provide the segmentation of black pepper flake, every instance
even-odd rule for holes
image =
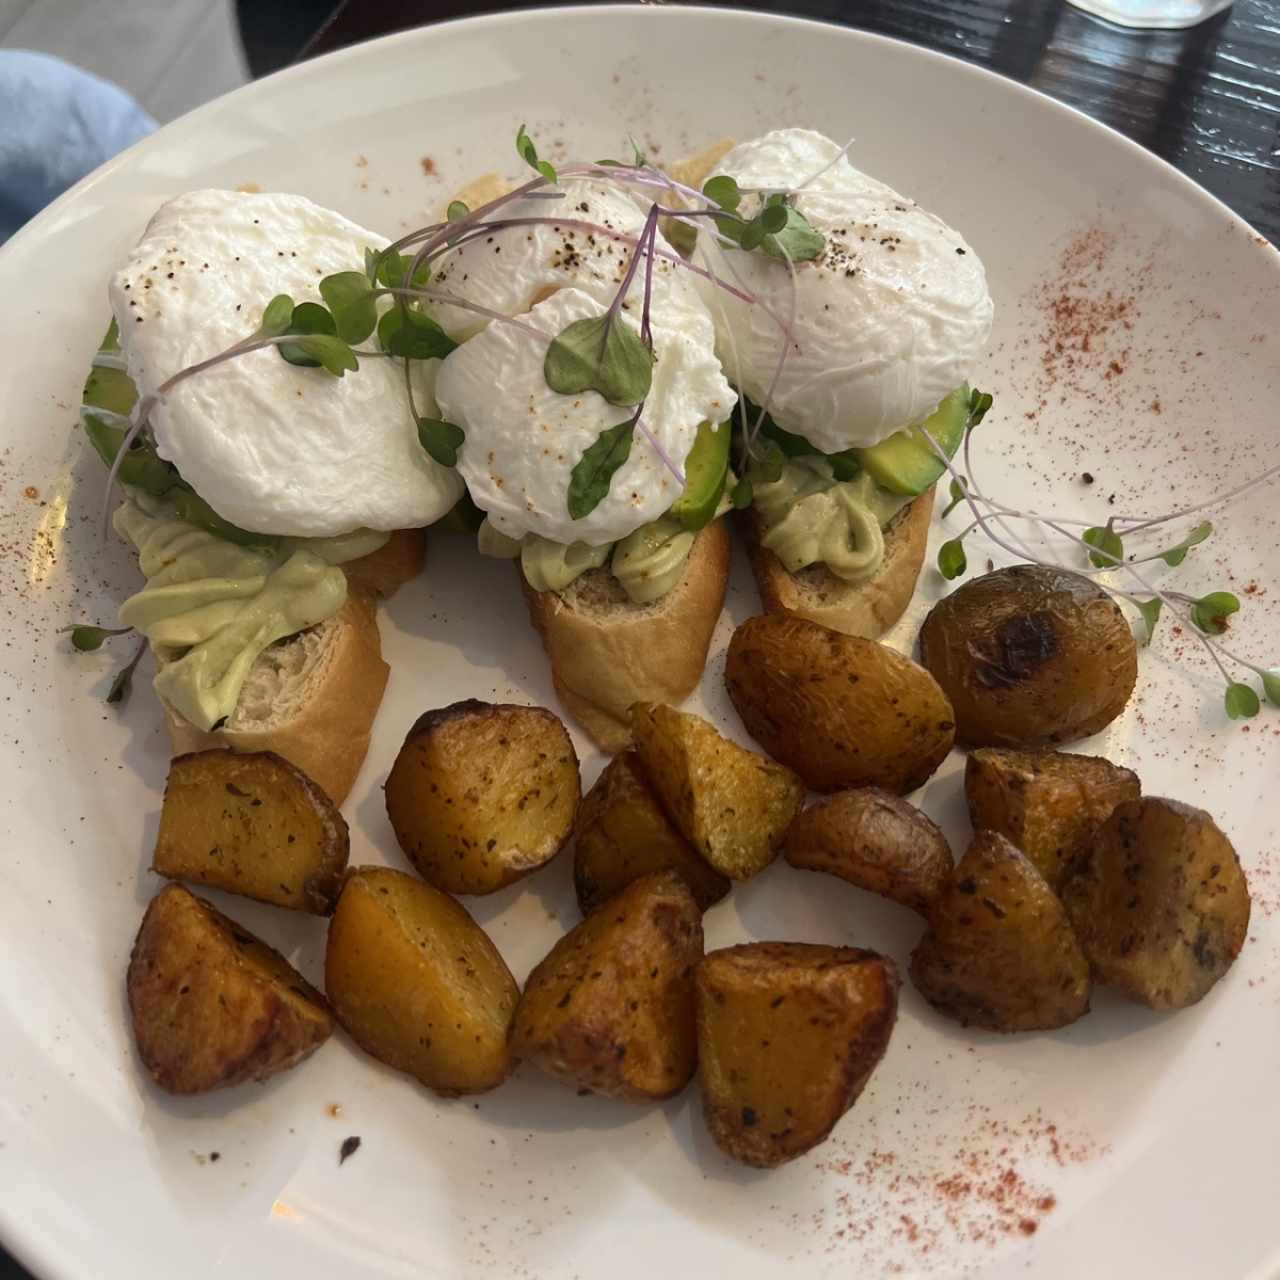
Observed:
[[[210,1162],[217,1162],[222,1157],[219,1151],[212,1151],[209,1155]]]
[[[965,256],[967,251],[961,247],[957,247],[955,251],[957,255]]]
[[[1086,485],[1092,485],[1095,479],[1092,473],[1086,471],[1081,474],[1081,481]]]
[[[339,1154],[339,1166],[343,1164],[361,1147],[362,1139],[358,1136],[349,1136],[341,1143]]]
[[[754,1127],[758,1122],[758,1114],[750,1107],[743,1107],[741,1114],[742,1122],[745,1127]]]

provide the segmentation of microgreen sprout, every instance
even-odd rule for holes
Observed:
[[[427,454],[440,464],[447,467],[455,467],[457,462],[457,453],[465,438],[463,430],[455,424],[435,418],[423,417],[417,419],[419,440]]]
[[[518,153],[525,162],[540,173],[542,177],[552,184],[557,182],[557,173],[553,166],[548,162],[539,158],[535,145],[526,131],[526,127],[523,123],[519,128],[516,138],[516,149]]]
[[[131,633],[133,627],[115,628],[106,628],[88,624],[73,624],[59,629],[58,634],[70,634],[72,647],[79,652],[92,652],[98,650],[108,639]]]
[[[147,650],[147,642],[142,640],[127,664],[118,672],[109,688],[105,700],[108,704],[119,705],[126,701],[131,690],[133,674]]]
[[[1099,579],[1099,586],[1115,599],[1135,607],[1142,621],[1142,642],[1149,645],[1166,605],[1187,622],[1222,675],[1225,687],[1224,707],[1231,720],[1256,716],[1262,703],[1252,685],[1232,679],[1225,662],[1245,668],[1260,678],[1266,699],[1280,706],[1280,671],[1264,668],[1228,651],[1215,637],[1227,631],[1229,617],[1240,609],[1240,600],[1231,592],[1215,591],[1198,597],[1158,588],[1148,581],[1138,566],[1155,559],[1177,568],[1190,550],[1204,542],[1214,530],[1210,521],[1201,521],[1179,542],[1165,551],[1126,557],[1119,526],[1128,537],[1147,532],[1228,501],[1280,471],[1276,467],[1229,492],[1165,516],[1114,516],[1103,526],[1090,526],[1087,522],[1016,509],[986,496],[973,479],[970,443],[973,430],[991,406],[991,396],[974,392],[971,396],[964,443],[964,464],[969,474],[964,476],[934,438],[922,427],[922,434],[951,476],[950,501],[942,513],[945,519],[961,502],[969,507],[974,519],[960,535],[944,543],[937,556],[937,569],[948,581],[962,575],[968,567],[961,540],[977,528],[994,543],[1022,560],[1091,575],[1116,571],[1133,580],[1137,588],[1131,591]],[[1039,556],[1013,531],[1010,521],[1037,523],[1086,553],[1090,568],[1071,566]],[[1083,531],[1072,533],[1070,525]]]

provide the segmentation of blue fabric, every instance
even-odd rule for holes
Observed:
[[[156,128],[156,122],[119,87],[49,55],[17,50],[0,50],[0,244],[50,201],[95,168]]]

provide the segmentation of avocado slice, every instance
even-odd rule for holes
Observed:
[[[949,394],[923,424],[897,432],[875,446],[855,450],[865,469],[880,486],[896,494],[916,496],[925,492],[942,476],[946,468],[922,434],[921,425],[951,458],[963,441],[967,421],[970,390],[966,383]]]
[[[692,449],[685,462],[686,487],[681,496],[672,506],[669,513],[687,531],[698,531],[713,519],[723,491],[728,470],[731,430],[730,423],[715,424],[704,421],[700,426]]]

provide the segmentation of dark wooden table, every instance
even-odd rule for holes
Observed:
[[[750,5],[738,0],[736,6],[773,10],[835,22],[896,37],[971,61],[1031,85],[1115,127],[1184,171],[1280,246],[1280,0],[1237,0],[1233,8],[1196,28],[1180,32],[1139,32],[1109,25],[1056,0],[792,0]],[[321,54],[373,36],[434,21],[523,6],[456,0],[343,0],[333,17],[307,45],[304,56]]]
[[[1059,0],[848,0],[790,0],[786,3],[753,6],[826,20],[902,38],[991,68],[1079,108],[1131,137],[1194,178],[1280,246],[1280,0],[1237,0],[1231,11],[1184,32],[1135,32],[1092,19]],[[446,0],[344,0],[306,45],[302,56],[315,56],[378,35],[426,23],[516,6]],[[0,1280],[23,1280],[25,1273],[0,1253]],[[296,23],[309,23],[318,6],[309,0],[304,14],[299,9]],[[139,1259],[138,1275],[147,1277],[146,1259]]]

